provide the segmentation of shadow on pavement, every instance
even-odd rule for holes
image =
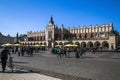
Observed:
[[[31,73],[31,72],[24,70],[14,70],[12,73],[10,70],[6,70],[5,72],[0,71],[0,73],[4,73],[3,74],[7,73],[14,74],[14,73],[17,74],[22,74],[27,73]]]
[[[96,58],[94,57],[82,57],[83,59],[86,58]]]
[[[24,64],[28,64],[30,62],[25,62],[15,61],[12,63],[19,63]]]
[[[19,63],[24,64],[28,64],[30,62],[25,62],[15,61],[12,63]],[[1,60],[0,63],[1,65]]]

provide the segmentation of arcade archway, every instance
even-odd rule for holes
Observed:
[[[80,43],[79,42],[75,42],[76,45],[80,46]]]
[[[61,43],[60,41],[59,45],[63,45],[62,41]]]
[[[87,48],[89,48],[93,47],[93,43],[92,42],[88,42],[87,44]]]
[[[109,48],[109,43],[107,41],[103,41],[105,42],[102,42],[102,47],[105,48]]]
[[[81,45],[82,48],[85,48],[86,47],[86,43],[84,42],[82,42]]]
[[[97,40],[94,44],[94,47],[98,48],[100,46],[100,42],[98,41]]]

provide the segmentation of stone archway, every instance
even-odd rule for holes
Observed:
[[[29,45],[29,42],[27,42],[27,45]]]
[[[63,45],[62,41],[61,43],[60,41],[59,45]]]
[[[66,43],[70,44],[74,44],[73,43],[72,41],[70,41]]]
[[[85,48],[86,47],[86,43],[84,42],[82,42],[81,45],[82,48]]]
[[[29,44],[32,45],[32,42]]]
[[[45,41],[43,44],[44,45],[46,45]]]
[[[34,44],[36,45],[38,43],[35,42]]]
[[[102,43],[102,47],[105,48],[109,48],[109,43],[107,41],[103,41]]]
[[[39,42],[36,42],[36,44],[39,44]]]
[[[27,45],[26,41],[25,44],[26,45]]]
[[[98,41],[97,40],[94,44],[95,49],[96,48],[100,47],[100,42]]]
[[[32,44],[33,45],[34,45],[33,41]]]
[[[89,48],[93,47],[93,43],[91,41],[87,43],[87,48]]]
[[[42,45],[42,43],[39,44]]]
[[[58,45],[58,43],[56,42],[53,44]]]
[[[80,46],[80,43],[79,42],[75,42],[75,44]]]
[[[64,42],[64,45],[68,44],[68,42]]]

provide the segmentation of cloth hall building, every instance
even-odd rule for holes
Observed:
[[[33,45],[39,44],[41,45],[45,45],[49,48],[52,48],[56,46],[54,45],[65,45],[69,43],[77,44],[78,45],[82,47],[88,47],[86,48],[95,47],[101,47],[106,48],[110,50],[112,49],[116,49],[118,45],[118,39],[119,33],[116,31],[114,29],[113,23],[111,22],[107,25],[104,24],[100,26],[96,25],[97,26],[86,26],[80,27],[80,26],[73,28],[65,28],[63,24],[61,27],[56,26],[54,23],[53,17],[51,17],[49,23],[46,27],[45,31],[33,32],[31,31],[27,32],[27,37],[23,40],[25,41],[20,41],[21,44],[30,46]]]

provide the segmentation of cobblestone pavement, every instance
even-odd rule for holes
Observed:
[[[63,80],[61,79],[60,79],[48,76],[36,73],[30,73],[30,72],[26,70],[14,69],[14,73],[13,71],[12,73],[10,69],[7,69],[4,73],[0,72],[0,80]],[[0,69],[1,72],[1,68]],[[1,67],[1,64],[0,66]]]
[[[15,55],[13,55],[14,59],[14,64],[20,65],[22,66],[26,66],[37,69],[41,69],[42,70],[54,72],[61,73],[78,77],[82,77],[89,78],[97,80],[120,80],[120,75],[119,77],[120,71],[120,53],[118,53],[106,52],[93,54],[88,52],[88,53],[85,54],[82,59],[77,59],[74,57],[74,53],[71,53],[70,56],[72,57],[68,58],[63,58],[65,57],[61,58],[62,59],[56,57],[57,55],[52,54],[48,51],[45,52],[41,51],[43,52],[35,53],[33,57],[31,57],[26,55],[23,57]]]

